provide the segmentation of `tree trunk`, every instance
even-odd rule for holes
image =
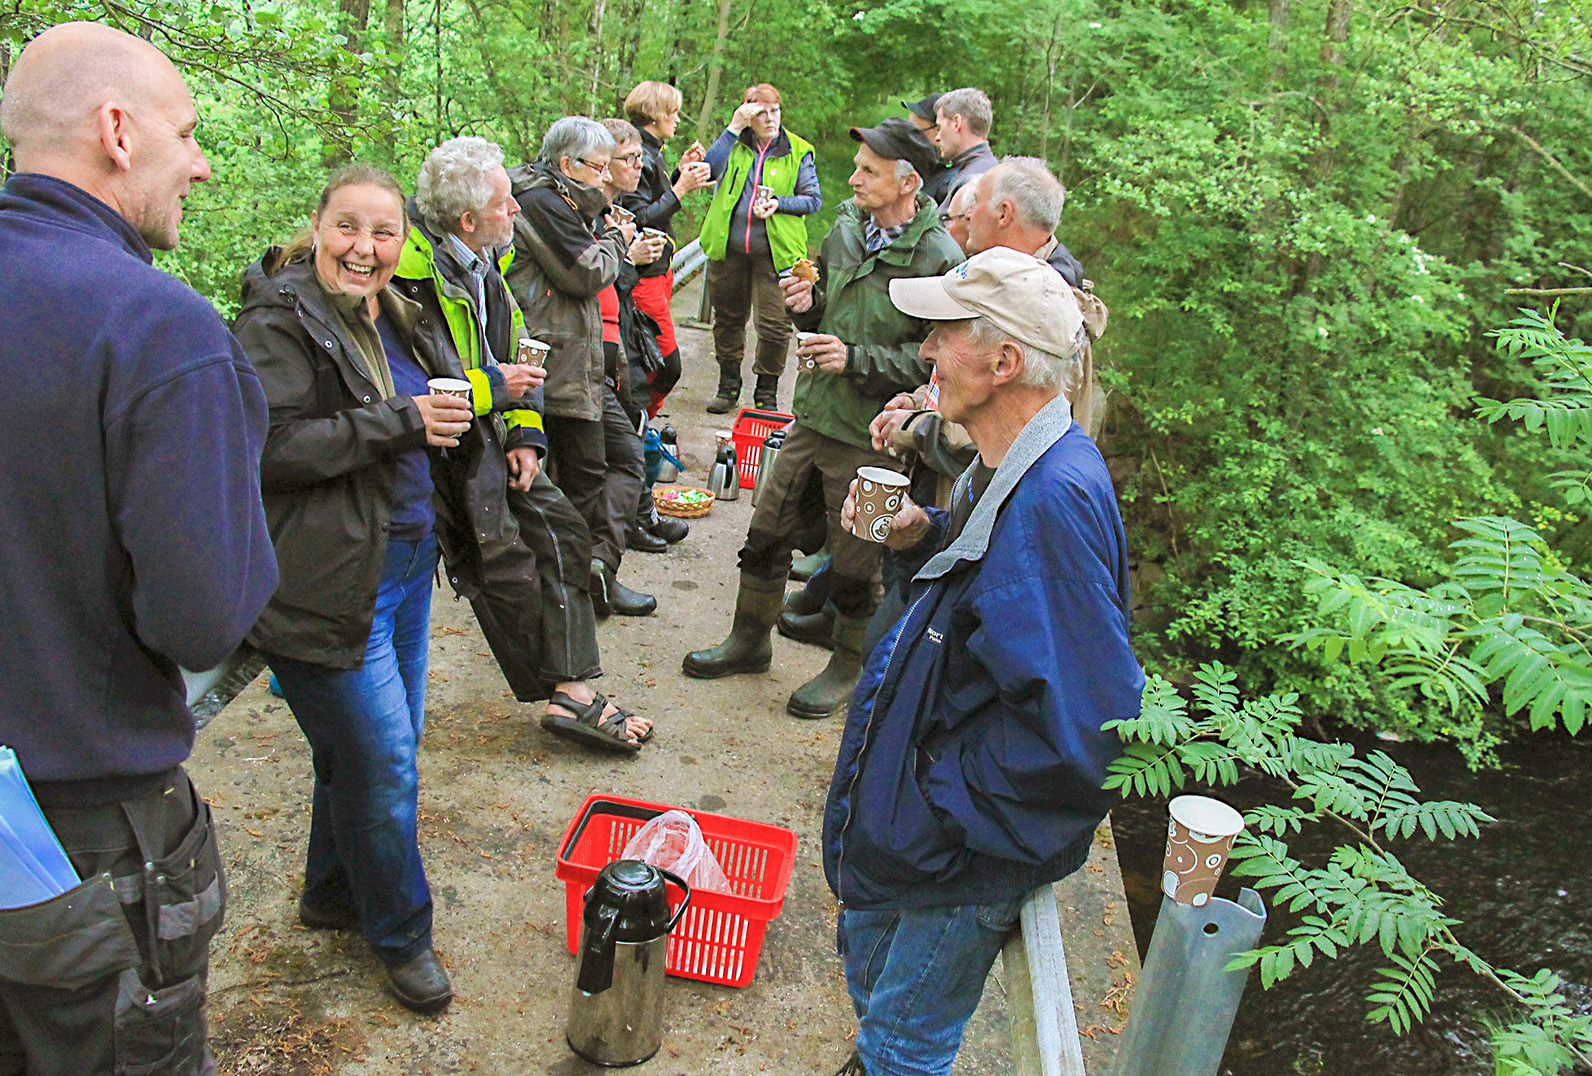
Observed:
[[[1322,62],[1334,68],[1341,68],[1343,64],[1343,46],[1347,40],[1353,9],[1353,0],[1330,0],[1320,55]],[[1322,90],[1336,90],[1340,84],[1337,70],[1332,70],[1323,75],[1320,84]]]
[[[696,139],[705,143],[708,139],[712,118],[718,106],[717,101],[723,68],[723,55],[729,32],[732,0],[719,0],[717,30],[707,76],[707,82],[696,127]]]
[[[591,48],[591,73],[586,113],[596,117],[598,110],[598,96],[604,59],[604,21],[606,10],[606,0],[594,0],[592,13],[589,25]]]
[[[680,0],[673,10],[674,30],[672,45],[668,55],[665,80],[671,85],[678,85],[680,59],[684,53],[684,30],[694,24],[691,12],[693,0]]]
[[[644,22],[643,16],[644,0],[625,0],[621,10],[621,23],[620,46],[616,62],[614,81],[614,115],[623,115],[623,101],[633,83],[635,61],[639,52]]]
[[[347,38],[343,47],[348,56],[339,60],[328,95],[328,103],[333,129],[323,143],[322,166],[330,169],[353,158],[352,131],[357,113],[360,62],[357,58],[362,49],[363,38],[368,25],[370,0],[338,0],[338,30]]]
[[[11,45],[9,41],[0,41],[0,86],[4,85],[9,76],[12,62]],[[12,173],[13,161],[9,143],[0,152],[0,183],[5,182]]]
[[[400,88],[405,52],[405,0],[385,0],[384,19],[384,33],[387,51],[387,64],[383,79],[383,87],[386,101],[395,107],[400,99]]]
[[[1280,84],[1286,81],[1288,43],[1287,38],[1290,22],[1290,0],[1270,0],[1270,32],[1268,47],[1275,57],[1275,64],[1270,75],[1272,83]]]

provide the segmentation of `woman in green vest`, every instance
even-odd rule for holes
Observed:
[[[811,144],[782,128],[779,90],[766,83],[748,87],[729,124],[707,151],[706,159],[718,186],[700,234],[701,247],[708,258],[707,287],[713,310],[715,355],[720,367],[719,391],[706,410],[714,415],[728,412],[739,403],[746,320],[755,305],[758,343],[754,360],[754,405],[776,410],[779,378],[784,369],[791,329],[778,282],[779,275],[808,254],[805,217],[821,209],[822,198]]]

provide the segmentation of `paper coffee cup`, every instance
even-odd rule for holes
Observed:
[[[720,448],[733,443],[733,431],[726,429],[715,431],[715,436],[716,448]]]
[[[449,378],[434,378],[427,381],[427,385],[433,395],[455,396],[470,404],[473,395],[471,383],[465,380]]]
[[[819,334],[809,332],[799,332],[795,334],[798,351]],[[811,357],[799,357],[801,369],[812,370],[817,369],[817,362]]]
[[[609,209],[609,214],[621,223],[629,222],[634,220],[634,214],[624,207],[617,204],[612,204]]]
[[[765,202],[773,200],[777,197],[773,187],[764,185],[759,185],[756,189],[756,200],[759,202]]]
[[[550,345],[543,341],[536,339],[521,339],[518,345],[516,359],[516,363],[541,366],[545,366],[547,356],[550,354]]]
[[[858,469],[854,500],[855,512],[852,529],[857,537],[879,543],[885,542],[890,532],[893,517],[901,508],[910,480],[904,474],[878,467],[863,467]]]
[[[1199,907],[1209,902],[1224,868],[1235,837],[1245,826],[1240,812],[1225,803],[1208,797],[1184,795],[1173,798],[1169,804],[1170,822],[1163,871],[1163,892],[1177,903]]]

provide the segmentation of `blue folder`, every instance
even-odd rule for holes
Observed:
[[[80,880],[59,841],[39,808],[13,751],[0,745],[0,908],[23,907],[63,893],[79,884]]]

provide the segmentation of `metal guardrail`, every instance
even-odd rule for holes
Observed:
[[[683,287],[694,275],[705,267],[707,259],[701,248],[700,239],[693,239],[690,243],[676,252],[671,263],[671,269],[675,276],[674,285],[677,288]]]

